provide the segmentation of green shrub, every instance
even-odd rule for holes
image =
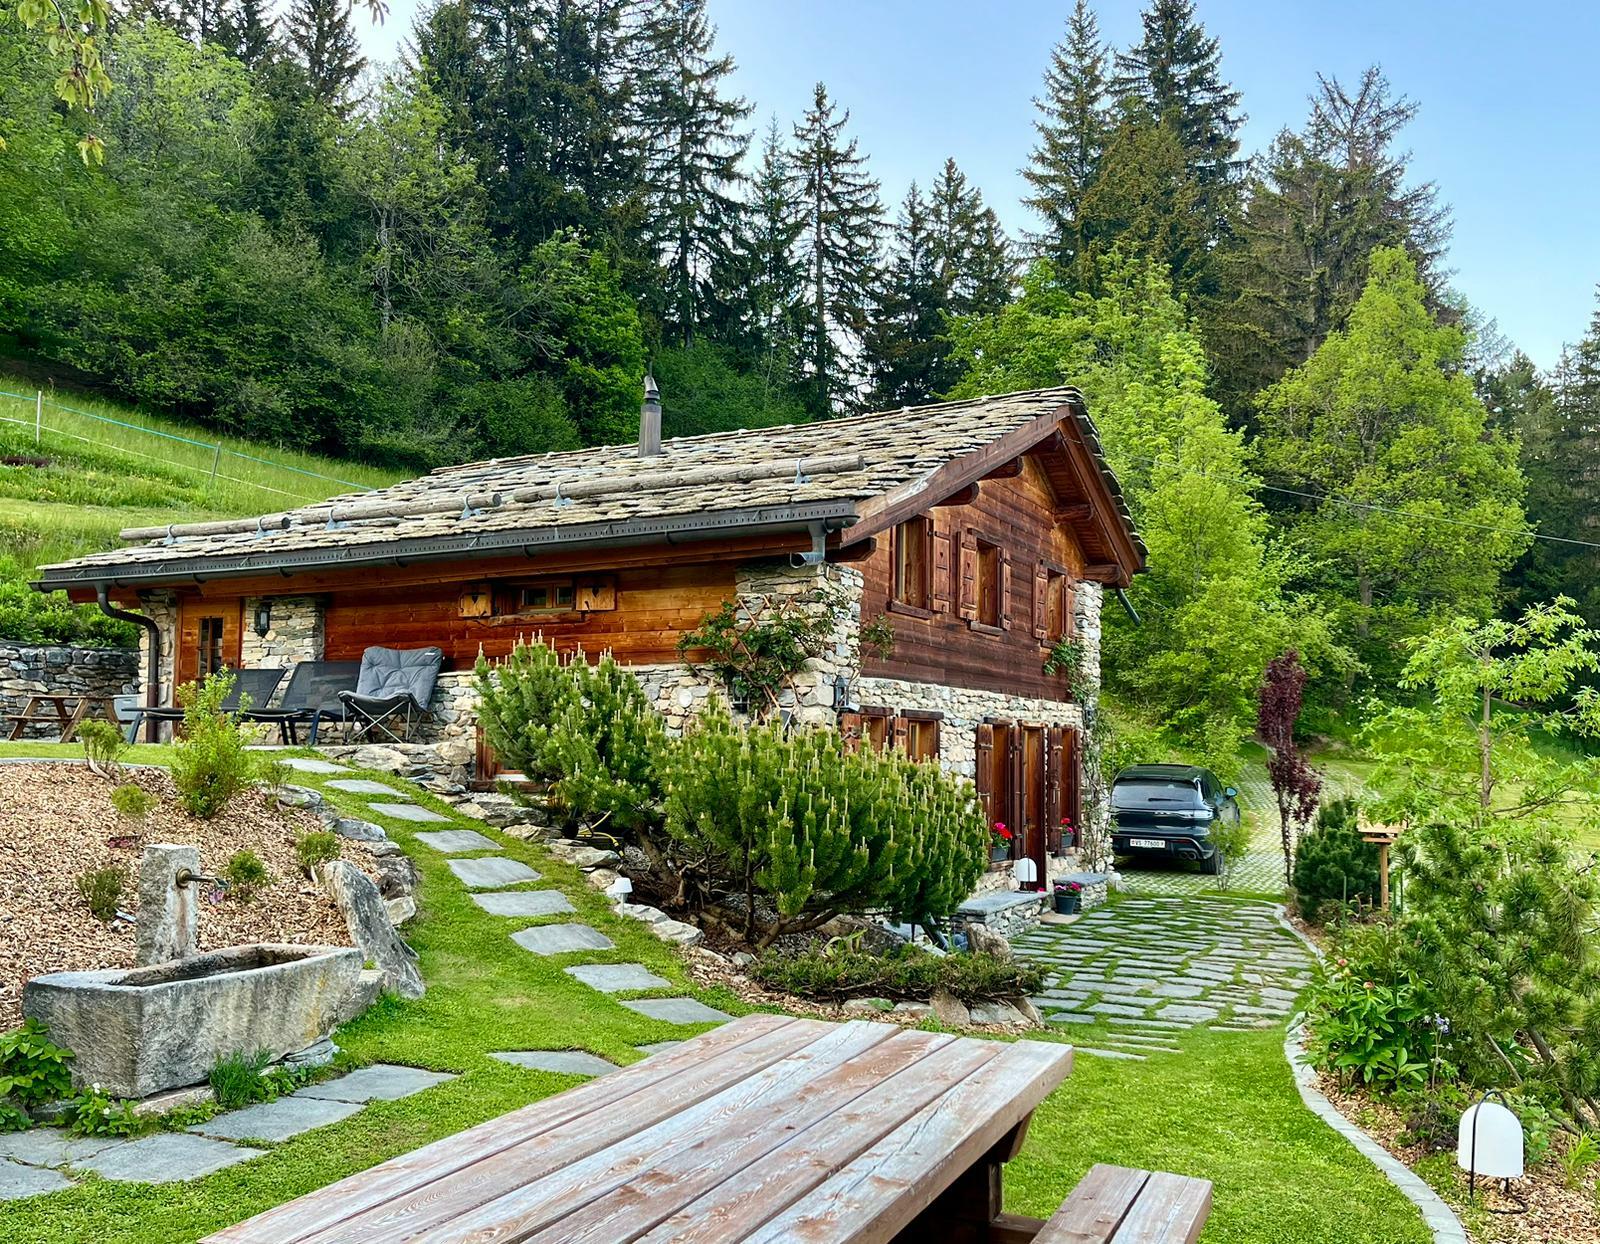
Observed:
[[[121,819],[134,824],[142,823],[159,802],[156,796],[152,795],[134,782],[129,781],[123,783],[114,789],[111,795],[111,805]]]
[[[29,1017],[19,1028],[0,1035],[0,1105],[7,1099],[26,1109],[58,1099],[70,1091],[71,1079],[68,1063],[74,1056],[71,1051],[54,1045],[49,1039],[47,1027],[37,1020]]]
[[[234,796],[251,784],[259,772],[260,760],[246,749],[254,736],[242,728],[234,714],[222,712],[221,705],[233,687],[235,675],[228,670],[208,677],[200,684],[184,684],[176,694],[184,712],[184,735],[177,740],[171,771],[181,802],[189,813],[206,821],[215,817]],[[240,709],[248,707],[248,697],[241,697]]]
[[[968,895],[987,863],[990,831],[970,782],[944,773],[936,764],[918,764],[897,751],[846,751],[840,735],[830,730],[787,731],[775,722],[740,728],[720,705],[712,705],[664,760],[666,868],[678,889],[674,901],[717,912],[723,921],[737,920],[747,941],[764,947],[783,934],[816,927],[842,912],[883,911],[902,918],[944,917]],[[777,918],[767,919],[755,897],[766,896]]]
[[[1034,994],[1043,988],[1043,972],[1030,964],[983,954],[958,953],[941,956],[911,945],[902,945],[885,954],[868,952],[852,945],[836,944],[799,951],[767,951],[751,969],[751,977],[764,986],[804,998],[832,1001],[861,997],[878,997],[893,1000],[925,1000],[938,990],[946,990],[964,1002],[973,1003]]]
[[[122,1137],[131,1135],[142,1129],[143,1123],[135,1113],[132,1101],[115,1099],[104,1093],[98,1083],[67,1102],[66,1118],[69,1130],[80,1135]]]
[[[85,753],[86,762],[91,771],[112,781],[121,781],[120,758],[129,746],[120,729],[111,723],[100,719],[91,719],[81,722],[77,730]]]
[[[208,1079],[218,1104],[222,1109],[230,1110],[270,1100],[276,1096],[273,1085],[264,1072],[273,1059],[269,1050],[262,1050],[252,1054],[238,1052],[229,1056],[219,1057],[209,1073]]]
[[[28,1113],[8,1099],[0,1097],[0,1134],[4,1134],[26,1130],[34,1124]]]
[[[1293,885],[1297,906],[1305,919],[1317,919],[1325,903],[1375,903],[1379,895],[1380,881],[1377,845],[1362,841],[1355,801],[1345,798],[1321,805],[1314,828],[1301,839],[1294,858]]]
[[[252,901],[258,890],[271,882],[271,876],[265,864],[257,853],[249,849],[242,849],[231,856],[223,871],[222,878],[226,882],[230,894],[245,902]]]
[[[1225,819],[1212,825],[1209,832],[1210,839],[1222,856],[1222,866],[1216,877],[1218,888],[1225,887],[1233,868],[1248,852],[1251,842],[1250,827],[1241,819],[1237,821]]]
[[[296,855],[301,866],[308,875],[312,874],[317,866],[339,858],[341,853],[338,836],[330,831],[311,831],[300,836],[295,843]]]
[[[119,866],[108,866],[87,870],[76,877],[76,888],[93,916],[102,921],[108,921],[114,918],[117,912],[117,906],[127,882],[126,872]]]
[[[505,660],[492,667],[480,653],[475,672],[475,685],[480,698],[479,719],[486,741],[504,767],[520,772],[531,780],[553,780],[562,774],[558,761],[548,751],[551,727],[577,695],[574,673],[553,648],[536,638],[532,643],[518,642]]]
[[[669,741],[662,717],[649,701],[636,677],[605,653],[593,668],[580,660],[566,666],[575,691],[552,723],[544,755],[559,775],[553,787],[557,799],[579,820],[593,824],[605,821],[612,831],[637,831],[660,819],[661,775]]]
[[[134,624],[108,617],[92,606],[74,606],[63,592],[40,593],[29,584],[33,571],[19,564],[14,558],[0,558],[0,638],[26,644],[77,645],[131,648],[138,644],[138,630]]]

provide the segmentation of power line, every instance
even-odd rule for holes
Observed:
[[[1199,473],[1255,489],[1326,503],[1339,504],[1350,508],[1389,514],[1417,521],[1440,523],[1487,532],[1526,537],[1547,542],[1600,550],[1600,542],[1550,535],[1530,529],[1517,529],[1457,519],[1347,498],[1272,485],[1246,477],[1219,474],[1202,468]],[[1130,460],[1156,465],[1161,460],[1130,454]]]

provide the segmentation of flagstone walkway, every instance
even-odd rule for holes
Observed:
[[[1177,1050],[1175,1036],[1197,1025],[1236,1031],[1276,1026],[1287,1018],[1310,975],[1313,956],[1270,904],[1156,897],[1131,897],[1097,908],[1070,924],[1040,925],[1012,939],[1015,953],[1045,969],[1045,990],[1032,999],[1049,1025],[1095,1029],[1081,1050],[1110,1057],[1135,1058]]]

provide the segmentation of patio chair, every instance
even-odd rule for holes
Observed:
[[[315,746],[322,721],[351,725],[351,741],[371,737],[397,742],[408,736],[417,719],[431,714],[430,704],[443,658],[440,648],[402,649],[370,647],[363,652],[357,688],[339,693],[337,707],[323,707],[314,714],[309,742]]]
[[[241,720],[277,726],[281,743],[298,744],[296,726],[313,722],[318,710],[337,703],[338,693],[356,688],[361,663],[353,661],[311,661],[298,663],[293,667],[279,703],[275,708],[253,709],[241,715]]]
[[[229,671],[235,676],[233,686],[220,705],[221,712],[237,715],[242,697],[247,697],[251,706],[266,705],[286,672],[280,668],[249,668]],[[131,742],[137,738],[138,731],[143,722],[182,723],[186,710],[176,706],[151,707],[136,704],[132,708],[132,716],[127,736]],[[115,704],[120,717],[123,711],[119,696]]]
[[[137,742],[137,726],[136,717],[142,707],[143,695],[136,693],[117,695],[113,697],[113,707],[118,719],[123,725],[124,738],[130,745]]]

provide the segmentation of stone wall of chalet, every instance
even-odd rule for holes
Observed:
[[[85,694],[114,696],[136,692],[140,684],[140,652],[130,649],[66,646],[37,646],[0,641],[0,715],[21,713],[31,694],[73,695]],[[52,709],[45,725],[28,727],[24,737],[31,739],[55,739],[59,732]]]

